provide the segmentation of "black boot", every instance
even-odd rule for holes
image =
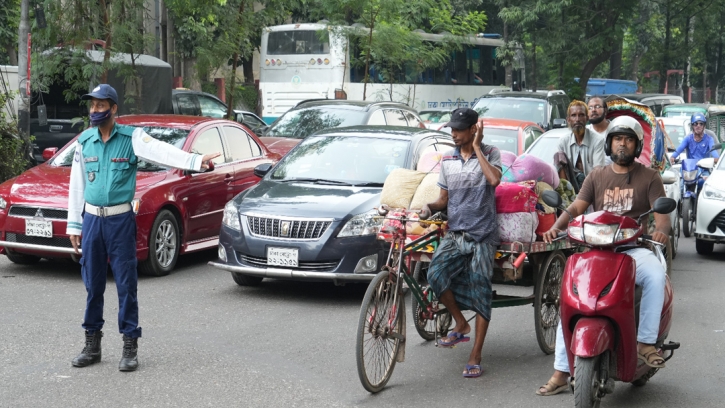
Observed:
[[[138,368],[137,349],[138,347],[137,342],[138,338],[131,338],[124,335],[123,338],[124,345],[122,358],[119,363],[119,371],[134,371]]]
[[[102,331],[97,331],[91,334],[90,332],[86,330],[85,335],[86,339],[84,348],[80,354],[72,360],[72,365],[76,367],[84,367],[101,361],[101,339],[103,335]]]

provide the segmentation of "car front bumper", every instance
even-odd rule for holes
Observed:
[[[696,225],[695,234],[697,239],[712,241],[720,243],[725,243],[725,201],[709,199],[705,198],[701,193],[697,205]]]
[[[343,238],[336,237],[339,225],[334,224],[317,240],[310,241],[282,240],[252,235],[245,224],[242,233],[222,225],[219,238],[219,246],[220,258],[216,261],[208,262],[210,266],[230,272],[265,278],[317,281],[332,281],[336,283],[357,282],[369,282],[380,270],[385,261],[386,246],[373,235]],[[298,248],[298,259],[299,267],[267,266],[267,247],[283,247]],[[373,258],[376,262],[374,270],[354,272],[365,258]]]
[[[329,281],[338,282],[369,282],[374,278],[375,274],[336,273],[330,272],[301,271],[297,270],[277,268],[263,268],[228,264],[211,261],[208,265],[227,271],[237,273],[242,273],[246,275],[267,278],[302,280]]]

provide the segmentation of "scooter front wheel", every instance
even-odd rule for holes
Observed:
[[[591,358],[585,358],[577,357],[576,362],[574,375],[575,381],[574,390],[575,408],[599,408],[603,392],[600,387],[601,382],[600,356],[596,356]]]

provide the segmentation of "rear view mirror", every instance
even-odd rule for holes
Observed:
[[[560,195],[555,191],[551,190],[547,190],[542,193],[544,203],[551,207],[555,208],[559,208],[562,204],[562,199]]]
[[[663,184],[667,185],[675,183],[676,180],[676,176],[674,172],[669,170],[667,170],[662,173],[661,177],[663,182]]]
[[[239,112],[235,112],[235,121],[239,123],[244,123],[244,118],[243,114]]]
[[[670,198],[664,197],[659,197],[655,202],[653,207],[653,211],[659,214],[669,214],[677,208],[677,204],[675,200]]]
[[[42,157],[44,161],[48,161],[49,160],[55,155],[59,148],[55,147],[45,148],[42,154]]]
[[[710,158],[705,158],[701,159],[697,162],[697,166],[705,169],[712,170],[714,166],[714,160],[716,160],[712,157],[708,157]]]
[[[560,118],[556,118],[558,119],[553,119],[552,126],[552,128],[556,129],[557,128],[566,128],[567,126],[567,124],[566,119]]]
[[[254,175],[258,177],[263,178],[270,170],[273,167],[271,163],[264,163],[255,167],[253,171]]]

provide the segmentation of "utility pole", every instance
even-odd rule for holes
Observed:
[[[29,88],[27,75],[28,69],[28,36],[30,31],[29,26],[29,0],[21,0],[21,11],[18,36],[18,80],[20,95],[20,102],[18,110],[18,125],[21,138],[27,142],[29,139],[30,133],[29,129],[30,125],[30,96],[26,93]]]

